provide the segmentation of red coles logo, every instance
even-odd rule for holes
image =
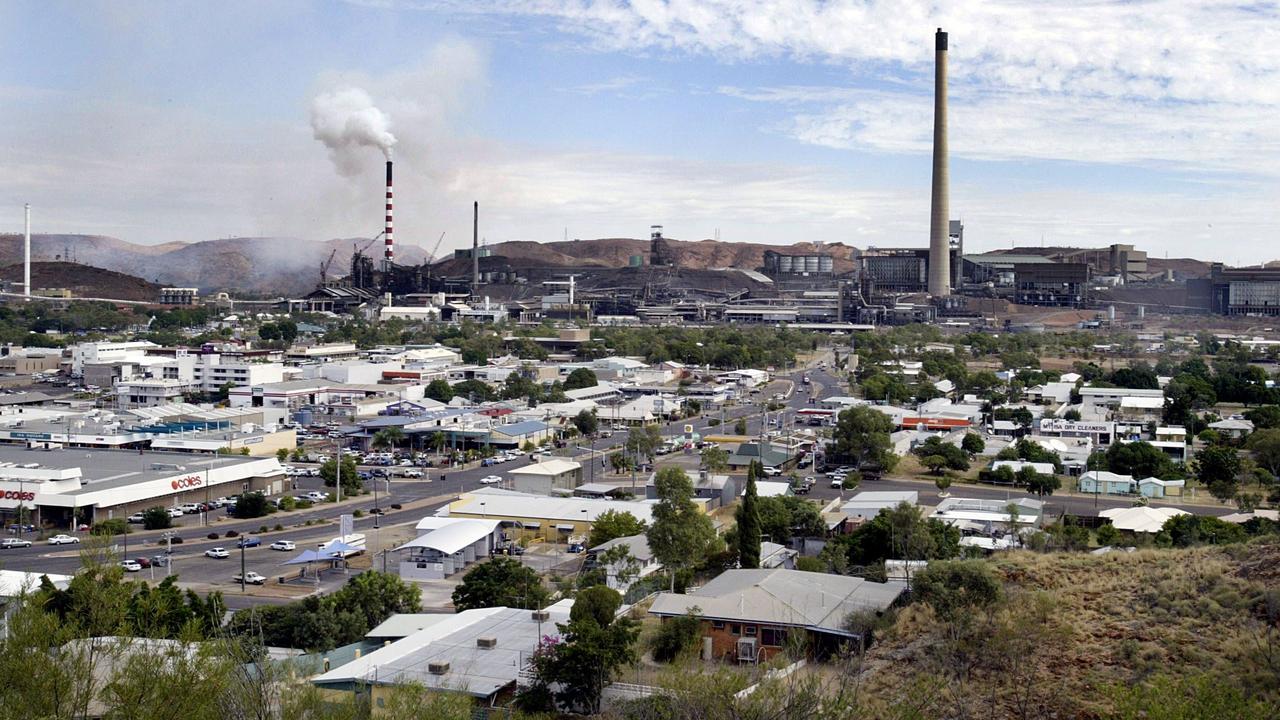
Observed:
[[[175,490],[197,487],[201,486],[204,482],[200,476],[193,475],[171,481],[171,487]]]
[[[9,490],[3,492],[0,496],[1,497],[6,500],[29,501],[33,501],[35,497],[35,492],[17,491]]]

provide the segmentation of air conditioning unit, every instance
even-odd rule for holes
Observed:
[[[443,661],[428,662],[428,670],[430,674],[439,675],[447,674],[450,669],[450,663]]]
[[[477,638],[477,647],[484,649],[491,649],[497,646],[498,638],[491,636],[483,636]]]

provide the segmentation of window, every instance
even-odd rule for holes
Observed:
[[[750,637],[755,637],[757,634],[757,627],[754,625],[744,625],[745,631],[745,636]]]
[[[717,621],[712,621],[712,628],[718,630],[723,630],[725,626],[725,622],[716,620]]]
[[[785,645],[787,638],[787,631],[784,629],[770,628],[762,628],[760,636],[762,645],[778,647]]]
[[[730,633],[734,635],[741,635],[741,627],[738,623],[733,623],[730,627]]]

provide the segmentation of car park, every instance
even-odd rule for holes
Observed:
[[[224,547],[215,547],[205,551],[204,556],[216,559],[224,559],[229,558],[230,554]]]
[[[273,550],[287,552],[296,550],[296,545],[293,541],[287,540],[277,540],[268,547]]]
[[[247,537],[243,537],[238,540],[236,546],[238,548],[251,548],[261,546],[261,539],[257,537],[249,536]]]
[[[79,538],[64,534],[59,534],[51,537],[47,540],[47,544],[52,545],[75,544],[79,544],[80,542]]]
[[[20,538],[6,538],[2,541],[0,541],[0,549],[11,549],[31,547],[33,542]]]
[[[119,564],[122,569],[127,572],[137,572],[141,571],[142,567],[140,564],[133,560],[122,560]]]

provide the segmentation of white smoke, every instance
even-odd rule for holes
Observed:
[[[387,158],[391,159],[391,150],[397,140],[390,130],[390,120],[387,114],[377,107],[369,93],[357,87],[346,87],[320,94],[313,100],[311,110],[311,123],[314,138],[325,144],[338,171],[345,176],[356,176],[368,162],[359,158],[359,149],[368,147],[379,148]]]

